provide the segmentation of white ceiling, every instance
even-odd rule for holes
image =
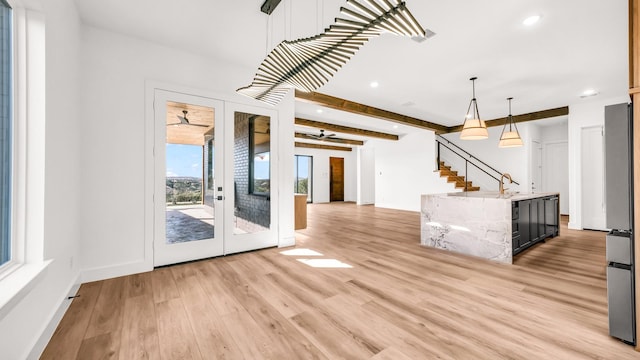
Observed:
[[[508,108],[506,97],[513,97],[513,114],[520,114],[626,94],[628,90],[627,0],[458,0],[454,1],[406,0],[407,7],[423,26],[435,32],[436,36],[422,43],[389,34],[373,39],[354,56],[320,92],[448,126],[461,124],[471,96],[470,76],[477,76],[476,91],[481,117],[487,120],[506,116]],[[283,0],[270,18],[259,10],[263,0],[224,1],[212,0],[192,0],[180,3],[167,0],[76,0],[82,21],[87,24],[144,39],[222,61],[230,61],[250,69],[242,86],[249,84],[266,53],[281,40],[312,36],[333,23],[345,0]],[[346,125],[399,134],[409,132],[410,128],[393,129],[391,123],[328,109],[321,114],[316,112],[317,106],[296,102],[296,116]],[[525,27],[521,22],[531,14],[542,14],[542,18],[535,26]],[[599,90],[599,96],[581,99],[581,92],[588,88]],[[369,86],[370,81],[378,81],[380,86],[374,89]]]

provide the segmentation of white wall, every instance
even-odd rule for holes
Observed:
[[[544,143],[555,142],[568,141],[568,121],[560,121],[556,124],[547,126],[541,126],[540,131],[541,137]]]
[[[66,298],[76,282],[78,277],[79,229],[80,148],[78,71],[79,35],[80,23],[73,0],[48,0],[41,3],[29,1],[37,6],[44,18],[46,35],[46,54],[45,77],[42,82],[46,81],[45,140],[43,144],[45,152],[44,176],[45,180],[43,248],[42,257],[54,260],[47,269],[43,279],[0,321],[0,346],[2,359],[37,358],[45,346],[69,302]],[[27,223],[27,229],[34,229],[43,225]]]
[[[581,196],[582,198],[581,155],[581,132],[583,128],[593,126],[604,126],[604,107],[609,105],[628,102],[629,99],[627,95],[605,99],[597,99],[587,102],[570,105],[568,127],[569,161],[569,228],[574,229],[582,229],[582,213],[581,209],[582,205]]]
[[[364,146],[357,148],[357,204],[360,205],[375,204],[375,148],[368,146]]]
[[[379,207],[415,211],[420,211],[421,194],[442,193],[455,191],[454,185],[447,183],[445,178],[441,178],[438,172],[434,172],[436,158],[434,144],[434,133],[426,130],[420,130],[414,133],[402,136],[399,141],[369,140],[366,145],[375,147],[375,206]]]
[[[302,148],[296,147],[294,151],[296,155],[304,155],[313,157],[313,164],[312,199],[313,203],[326,203],[330,201],[330,180],[329,157],[333,157],[344,158],[344,201],[356,202],[357,198],[357,165],[356,150],[349,152],[343,151]],[[295,181],[291,181],[292,186]]]
[[[153,238],[147,225],[149,213],[144,191],[152,180],[145,179],[145,168],[150,156],[144,139],[150,135],[145,127],[145,110],[149,107],[145,84],[151,82],[164,83],[191,89],[201,89],[198,93],[216,93],[238,102],[254,101],[235,93],[235,89],[250,82],[255,72],[256,68],[244,68],[137,39],[83,25],[81,43],[81,99],[80,103],[82,143],[81,161],[83,168],[80,189],[83,210],[80,219],[82,272],[84,281],[94,280],[148,270],[152,254],[148,240]],[[280,162],[281,185],[288,184],[281,198],[279,231],[281,238],[286,237],[289,242],[293,241],[293,195],[290,188],[293,183],[293,139],[282,141],[278,146],[283,157]],[[293,98],[291,94],[279,105],[279,131],[293,133]],[[285,234],[290,227],[292,232]]]

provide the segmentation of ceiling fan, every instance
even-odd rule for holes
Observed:
[[[308,136],[317,140],[338,139],[337,138],[335,133],[333,134],[325,135],[324,131],[322,128],[319,135],[309,134],[307,134]]]
[[[182,110],[183,116],[177,115],[176,115],[180,121],[181,122],[177,123],[167,124],[167,126],[171,125],[172,126],[187,125],[192,126],[205,127],[209,127],[209,125],[198,124],[194,124],[190,123],[188,118],[187,117],[188,111],[186,110]]]

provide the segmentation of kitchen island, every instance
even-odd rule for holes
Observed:
[[[513,256],[550,237],[557,236],[559,232],[559,193],[522,194],[514,193],[501,194],[497,192],[460,192],[456,193],[421,195],[421,244],[427,246],[484,258],[505,263],[512,263]]]

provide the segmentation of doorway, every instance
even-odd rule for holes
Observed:
[[[330,157],[330,201],[344,201],[344,158]]]
[[[273,157],[277,126],[277,112],[270,109],[244,105],[205,97],[154,89],[154,182],[153,249],[154,267],[258,249],[277,245],[277,232],[271,224],[277,220],[277,172],[271,171],[278,162]]]
[[[581,194],[582,225],[582,229],[605,230],[605,221],[604,188],[603,131],[603,126],[596,126],[583,128],[581,132],[581,168],[582,190]]]
[[[545,155],[543,163],[543,172],[544,182],[543,192],[560,192],[560,213],[564,215],[569,215],[569,189],[568,180],[569,176],[568,171],[569,167],[568,162],[568,141],[553,142],[545,143]]]
[[[540,141],[536,140],[531,141],[532,146],[531,161],[531,193],[537,193],[542,192],[542,147]]]
[[[213,157],[205,164],[206,152],[210,155],[214,152],[214,142],[213,138],[214,124],[214,108],[205,106],[169,101],[166,104],[166,174],[166,242],[171,243],[198,241],[214,237],[214,205],[211,197],[205,197],[205,191],[212,186],[213,178],[205,178],[205,172],[212,173]]]
[[[223,102],[216,100],[157,90],[155,94],[154,109],[155,138],[154,235],[154,265],[158,266],[222,255],[223,251],[222,231],[224,227],[221,205],[213,200],[212,191],[216,185],[216,176],[223,174],[221,152],[215,150],[222,142],[223,126]]]

